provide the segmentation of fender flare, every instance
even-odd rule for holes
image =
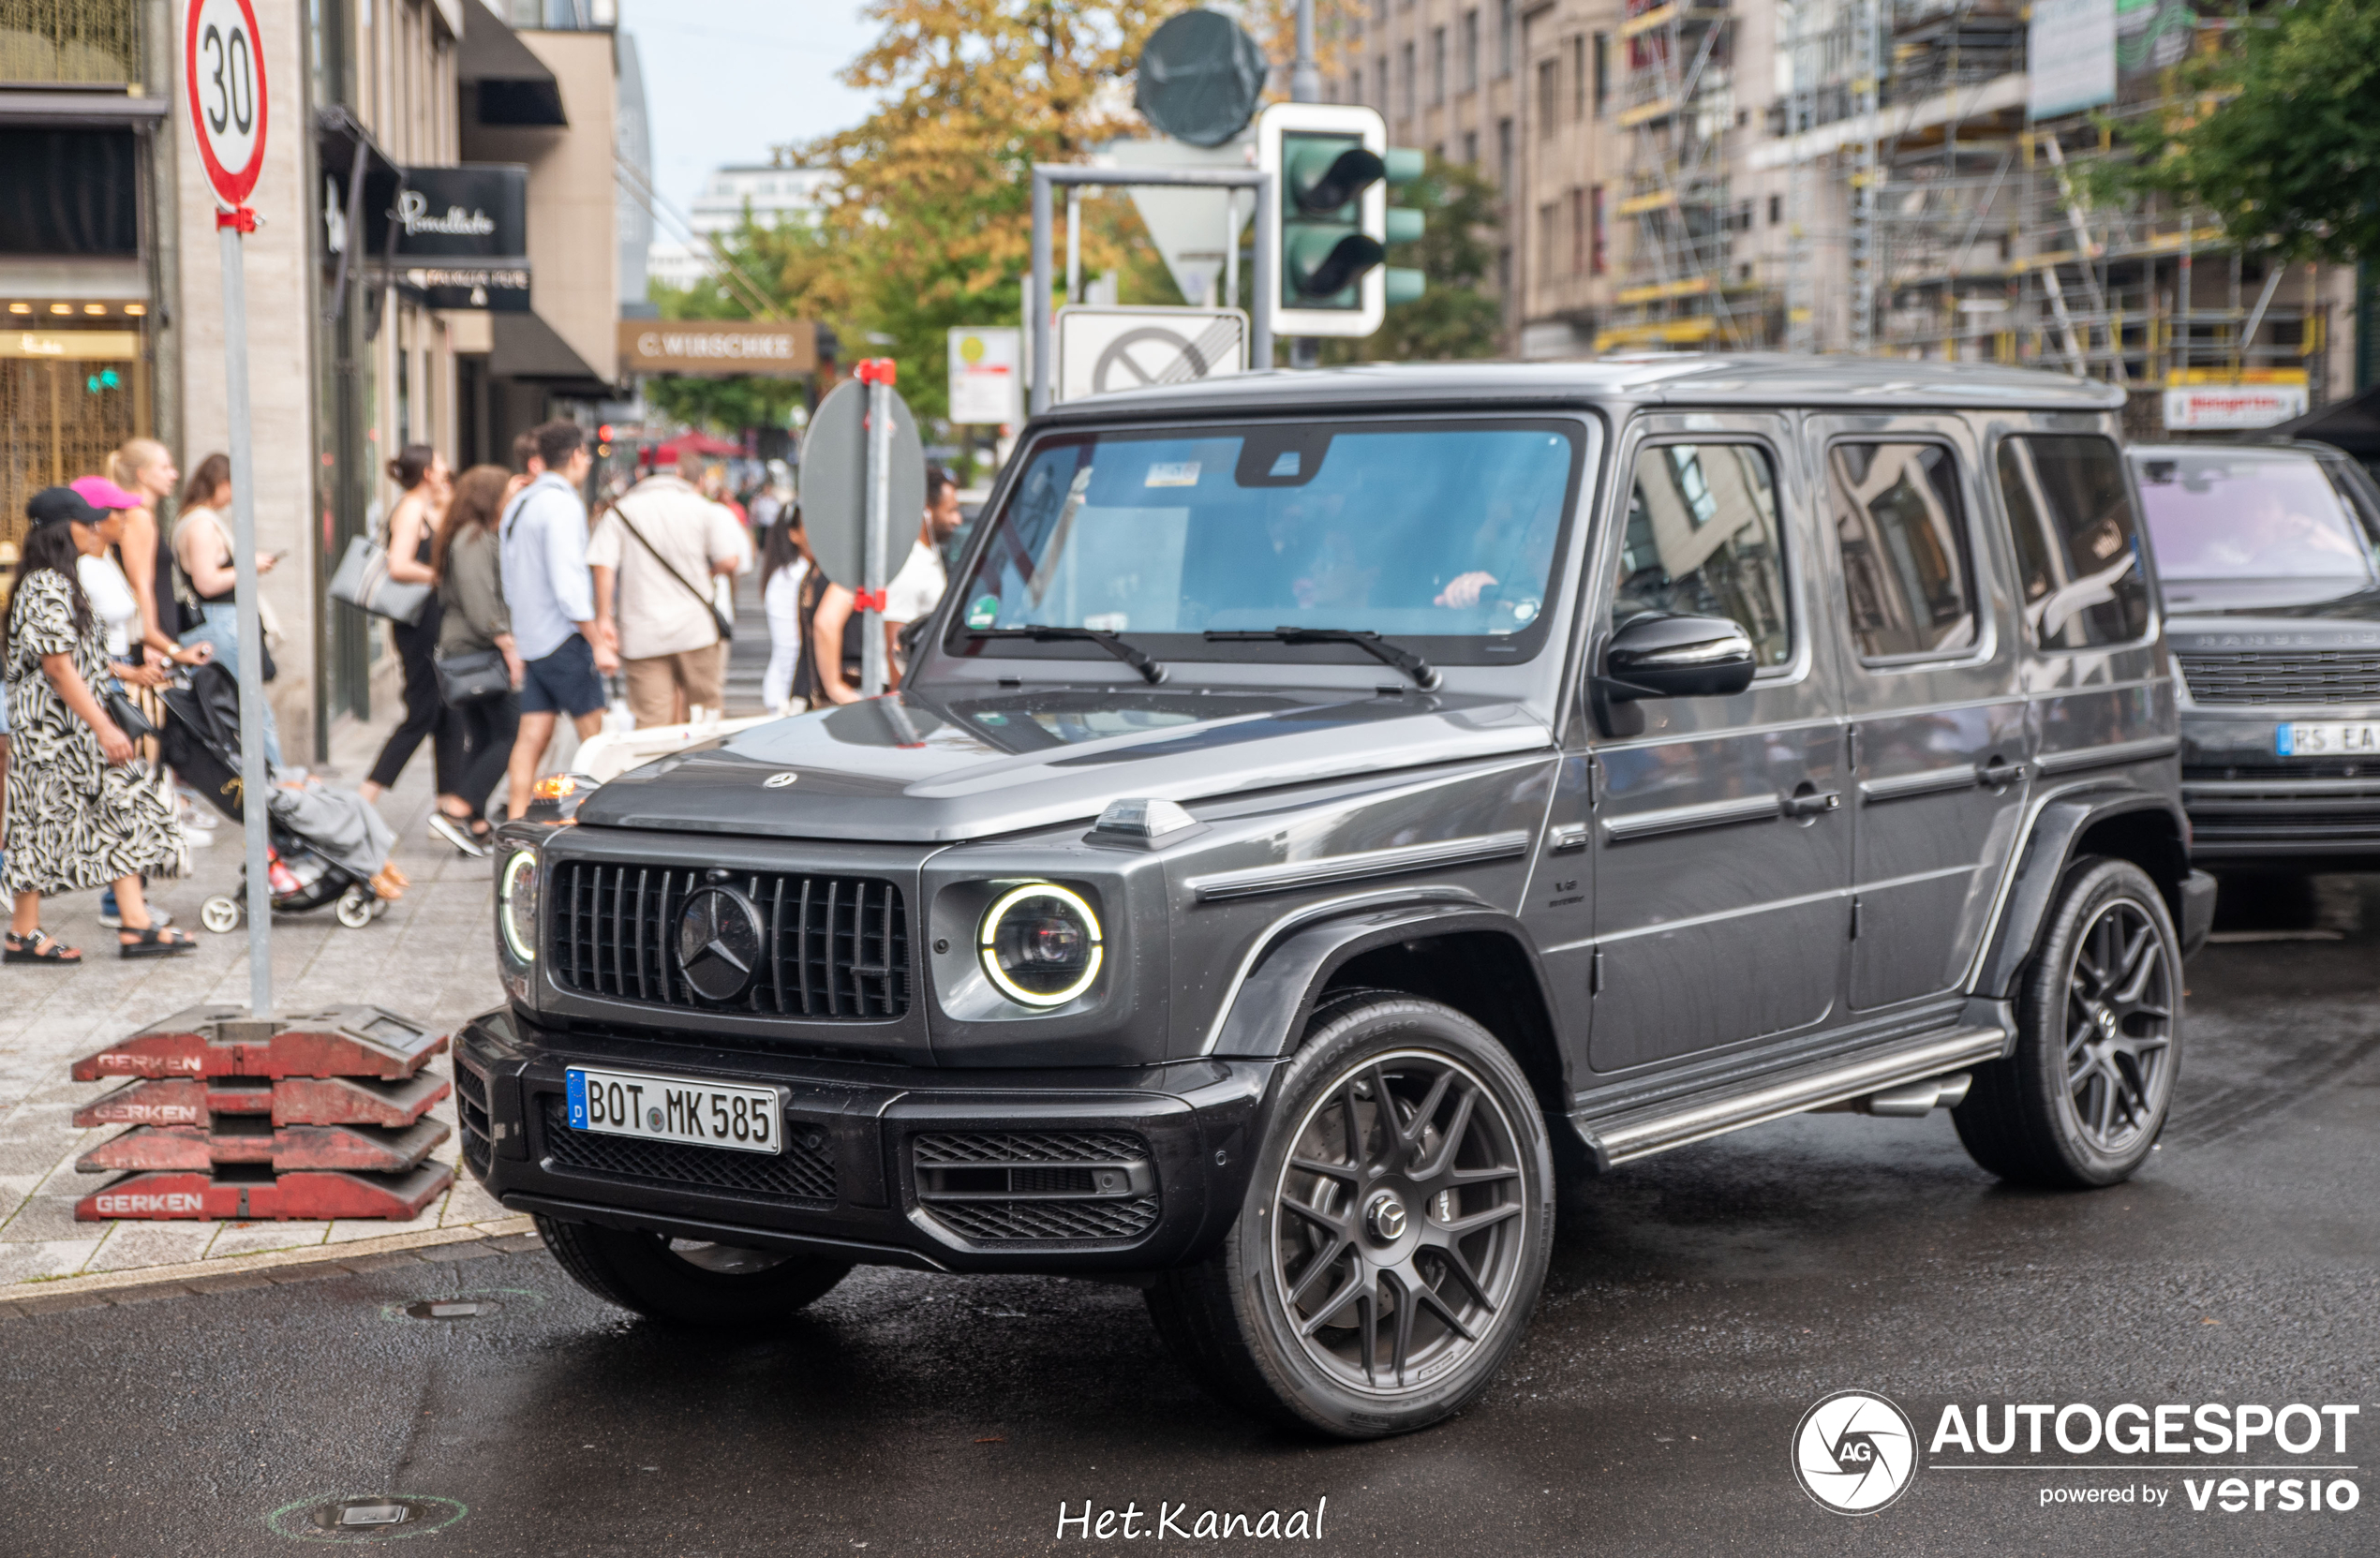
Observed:
[[[1385,945],[1482,930],[1507,938],[1520,949],[1534,982],[1534,991],[1551,1025],[1555,1011],[1536,950],[1512,916],[1471,902],[1400,903],[1356,909],[1288,929],[1262,952],[1233,996],[1230,1006],[1216,1025],[1217,1040],[1209,1053],[1215,1059],[1274,1059],[1287,1055],[1331,975],[1350,959]]]
[[[2174,896],[2169,903],[2177,927],[2185,924],[2184,900],[2187,896],[2186,820],[2179,801],[2164,794],[2130,788],[2110,788],[2059,794],[2041,806],[2027,837],[1991,942],[1971,993],[1995,999],[2009,999],[2071,862],[2079,838],[2092,825],[2120,816],[2152,811],[2169,820],[2178,847],[2183,851],[2183,879],[2161,886]]]

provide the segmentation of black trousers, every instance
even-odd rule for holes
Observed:
[[[393,632],[403,670],[405,720],[391,735],[367,778],[384,789],[392,786],[425,737],[432,742],[437,793],[454,794],[463,764],[462,745],[439,691],[433,655],[439,630],[439,603],[433,599],[419,624],[394,624]]]
[[[454,793],[469,804],[471,816],[484,816],[488,797],[504,776],[514,743],[520,715],[517,692],[508,691],[499,696],[449,707],[450,724],[459,729],[467,754]]]

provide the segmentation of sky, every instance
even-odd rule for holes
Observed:
[[[836,75],[873,37],[855,0],[619,0],[620,26],[635,37],[645,73],[655,179],[662,195],[682,211],[690,205],[710,170],[721,164],[765,161],[770,147],[811,139],[857,124],[869,109],[869,98],[842,85]]]

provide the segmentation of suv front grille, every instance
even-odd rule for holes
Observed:
[[[688,1188],[757,1199],[831,1206],[838,1193],[833,1162],[821,1151],[788,1138],[784,1151],[771,1155],[575,1131],[568,1123],[566,1104],[558,1095],[547,1094],[543,1102],[545,1167],[558,1174],[677,1189]]]
[[[2268,703],[2352,704],[2380,702],[2380,652],[2293,650],[2285,652],[2182,652],[2177,656],[2193,701],[2201,705],[2249,705]]]
[[[749,896],[764,920],[762,963],[741,998],[713,1002],[690,987],[675,952],[678,915],[689,897],[706,883],[704,871],[653,866],[563,861],[555,865],[549,892],[549,951],[554,975],[564,988],[588,995],[686,1009],[742,1012],[817,1020],[896,1018],[906,1015],[910,995],[908,927],[903,898],[897,884],[878,879],[745,872],[725,883]]]
[[[1156,1223],[1160,1203],[1148,1147],[1138,1135],[1122,1132],[938,1132],[918,1135],[910,1144],[917,1199],[926,1214],[963,1239],[981,1244],[1024,1241],[1121,1242],[1137,1239]]]

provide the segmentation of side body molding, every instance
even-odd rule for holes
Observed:
[[[1387,905],[1359,910],[1291,929],[1264,952],[1241,985],[1218,1027],[1219,1037],[1211,1053],[1216,1058],[1272,1058],[1287,1054],[1310,1016],[1317,996],[1336,969],[1361,954],[1404,942],[1483,931],[1504,937],[1521,947],[1536,986],[1532,993],[1548,1015],[1554,1011],[1535,950],[1518,924],[1506,914],[1473,904],[1425,902]]]
[[[2143,820],[2162,819],[2171,829],[2179,869],[2172,883],[2160,883],[2169,893],[2179,894],[2187,868],[2180,842],[2187,835],[2179,802],[2167,795],[2123,786],[2069,792],[2046,801],[2036,814],[1990,942],[1969,993],[2001,1000],[2011,996],[2082,834],[2094,824],[2120,816],[2143,813]],[[2185,920],[2181,902],[2168,903],[2178,927]]]

